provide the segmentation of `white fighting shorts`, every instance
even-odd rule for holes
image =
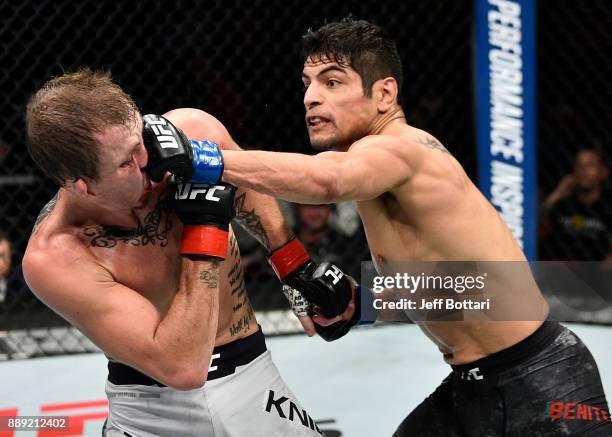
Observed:
[[[267,350],[263,333],[259,332],[226,345],[215,348],[206,384],[201,388],[188,391],[179,391],[163,385],[132,368],[119,363],[109,362],[109,377],[105,387],[109,403],[109,415],[103,431],[104,436],[113,437],[117,436],[146,437],[154,436],[173,437],[263,437],[318,436],[322,435],[314,421],[298,401],[282,379]]]

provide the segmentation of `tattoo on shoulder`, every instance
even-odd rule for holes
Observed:
[[[418,144],[421,144],[431,149],[434,149],[439,150],[444,153],[450,154],[446,148],[439,142],[434,138],[430,136],[426,137],[428,138],[415,140]]]
[[[90,245],[93,247],[110,248],[114,247],[120,242],[134,246],[159,245],[164,248],[168,243],[168,233],[172,227],[172,220],[165,200],[160,199],[153,210],[145,216],[144,221],[135,228],[127,228],[119,226],[111,226],[105,225],[93,226],[85,228],[83,232],[86,237],[90,238]]]
[[[32,233],[36,232],[37,229],[41,222],[45,220],[48,217],[55,207],[59,198],[59,190],[55,195],[42,209],[38,215],[33,228]]]
[[[255,209],[248,210],[245,206],[246,192],[245,192],[235,198],[234,204],[236,219],[240,224],[248,230],[250,234],[254,237],[264,246],[266,250],[270,250],[270,244],[268,235],[262,224],[261,219],[255,212]]]

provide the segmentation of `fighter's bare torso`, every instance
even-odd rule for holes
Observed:
[[[140,224],[136,227],[103,226],[92,222],[76,223],[70,218],[73,214],[66,199],[67,195],[61,190],[43,211],[30,240],[28,250],[32,252],[39,251],[56,253],[58,262],[66,264],[65,274],[70,274],[70,268],[76,270],[85,266],[96,273],[100,282],[121,283],[147,298],[156,309],[161,320],[167,312],[179,287],[180,259],[179,248],[182,230],[182,224],[176,216],[167,212],[160,198],[164,185],[158,184],[141,207],[133,211]],[[249,335],[258,329],[253,311],[246,294],[238,245],[234,234],[230,231],[230,240],[227,259],[220,264],[219,314],[215,345],[221,345]],[[61,314],[78,327],[77,318],[70,314]],[[138,314],[134,314],[134,323],[138,323]]]
[[[425,132],[402,123],[391,123],[379,133],[399,138],[403,153],[410,154],[410,161],[413,173],[408,181],[376,198],[357,202],[359,212],[364,225],[373,260],[377,264],[396,261],[525,261],[524,255],[500,216],[469,179],[459,164],[437,140]],[[420,322],[419,326],[437,345],[449,363],[455,364],[472,361],[515,344],[537,329],[541,321],[526,321],[466,322],[434,321]],[[541,314],[545,318],[546,304],[538,293],[535,303],[543,308]]]

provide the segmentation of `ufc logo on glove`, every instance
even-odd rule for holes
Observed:
[[[213,185],[193,183],[182,183],[177,186],[175,194],[175,200],[195,200],[197,196],[203,194],[208,201],[219,202],[221,199],[215,196],[216,191],[220,190],[222,191],[226,189],[226,186],[218,185]]]
[[[156,137],[159,143],[160,147],[164,148],[179,148],[177,141],[173,134],[172,130],[168,126],[168,122],[163,117],[157,116],[153,114],[148,114],[143,116],[143,120],[148,124]]]

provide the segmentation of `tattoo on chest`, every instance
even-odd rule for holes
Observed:
[[[446,148],[440,143],[435,139],[432,137],[428,137],[424,139],[414,140],[419,144],[421,144],[431,149],[434,149],[439,150],[444,153],[450,154]]]
[[[230,254],[237,259],[235,263],[230,270],[228,274],[228,279],[230,286],[231,290],[231,294],[240,297],[246,293],[246,289],[244,281],[243,273],[243,269],[241,264],[241,260],[239,256],[239,252],[237,240],[233,234],[230,237]]]
[[[35,222],[32,232],[33,233],[35,232],[42,221],[48,217],[55,207],[59,198],[59,190],[52,199],[43,207],[38,216]]]
[[[91,239],[90,243],[92,247],[109,248],[114,248],[119,242],[133,246],[159,245],[164,248],[168,243],[168,233],[172,227],[172,220],[165,201],[159,200],[152,211],[146,215],[142,223],[135,228],[129,228],[118,226],[112,226],[104,225],[88,227],[84,229],[84,235]]]
[[[246,192],[234,198],[235,219],[247,229],[251,235],[255,238],[268,250],[270,250],[269,238],[266,231],[263,226],[261,219],[255,212],[255,209],[249,210],[245,208]]]

